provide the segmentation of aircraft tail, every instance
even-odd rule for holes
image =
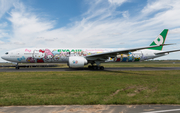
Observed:
[[[160,34],[150,45],[150,46],[154,46],[162,44],[164,44],[168,33],[168,29],[164,29]],[[160,52],[163,48],[163,46],[157,46],[159,47],[150,48],[148,49],[156,50],[160,50]]]

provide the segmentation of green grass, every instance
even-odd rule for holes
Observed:
[[[180,63],[178,62],[173,63],[175,62],[122,62],[118,63],[116,62],[114,63],[103,63],[101,64],[105,67],[180,67]]]
[[[0,72],[0,106],[19,105],[75,105],[104,104],[180,104],[180,71],[83,71],[79,72],[21,72],[17,73],[11,72]]]
[[[111,67],[180,67],[180,62],[179,60],[171,61],[166,60],[164,61],[150,61],[134,62],[122,62],[106,63],[102,63],[100,64],[106,68]],[[49,63],[21,63],[18,65],[48,65],[46,64],[53,65],[57,65],[56,68],[69,68],[66,63],[51,63],[53,64]],[[2,64],[1,62],[0,66],[3,65],[5,66],[10,65],[14,65],[9,63]],[[87,65],[83,67],[88,67],[88,65]]]

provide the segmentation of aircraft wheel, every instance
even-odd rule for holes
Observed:
[[[16,69],[18,70],[19,68],[17,65]]]
[[[94,66],[93,69],[96,70],[99,68],[96,66]]]
[[[88,69],[93,69],[93,66],[90,66],[89,64]]]
[[[89,69],[91,69],[93,67],[89,65],[88,68]]]
[[[102,66],[101,65],[100,70],[104,70],[104,67]]]

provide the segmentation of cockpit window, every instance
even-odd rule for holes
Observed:
[[[4,53],[7,54],[8,54],[8,52]]]

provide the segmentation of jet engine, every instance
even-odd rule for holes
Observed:
[[[71,56],[70,58],[69,56],[68,66],[72,68],[84,67],[84,65],[88,64],[88,62],[84,57],[76,56]]]

